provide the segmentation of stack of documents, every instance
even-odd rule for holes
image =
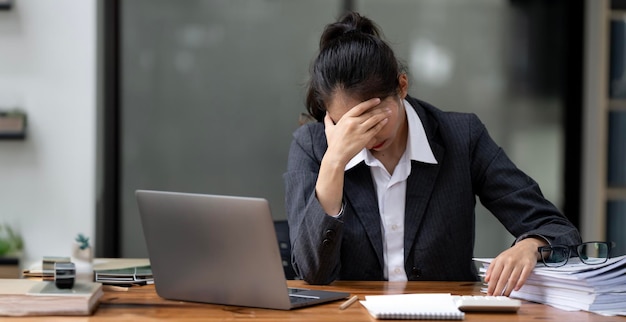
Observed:
[[[107,285],[121,285],[125,286],[138,285],[153,284],[154,281],[152,273],[151,266],[141,266],[137,267],[133,267],[114,269],[98,269],[94,270],[94,281]]]
[[[113,259],[98,259],[95,261],[93,266],[94,274],[93,278],[95,282],[99,282],[106,285],[112,285],[127,286],[138,285],[153,284],[154,280],[149,260],[147,259],[126,259],[122,258],[118,259]]]
[[[511,297],[545,304],[565,310],[571,311],[582,310],[605,315],[626,315],[626,255],[609,259],[606,263],[597,265],[588,265],[580,262],[579,258],[570,258],[566,266],[556,267],[545,267],[542,263],[538,263],[522,288],[518,291],[512,291]],[[492,259],[482,258],[474,258],[475,261],[482,263],[481,273],[485,273]]]

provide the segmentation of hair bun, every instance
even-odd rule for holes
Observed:
[[[374,36],[378,38],[380,34],[378,29],[372,20],[362,16],[356,12],[346,12],[337,22],[327,25],[320,40],[320,50],[326,47],[337,39],[357,34],[362,34]]]

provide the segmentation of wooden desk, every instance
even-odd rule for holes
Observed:
[[[288,311],[206,304],[164,300],[156,295],[154,287],[150,285],[131,288],[127,291],[106,291],[99,307],[92,317],[52,317],[14,318],[23,321],[144,321],[150,320],[201,321],[247,320],[264,321],[314,321],[318,322],[331,321],[351,322],[356,321],[375,321],[359,303],[354,304],[344,311],[338,309],[341,301]],[[289,281],[289,286],[325,289],[349,292],[363,300],[365,295],[436,292],[458,294],[480,294],[480,284],[459,282],[417,282],[401,283],[379,282],[336,282],[329,286],[311,286],[301,281]],[[612,321],[626,322],[626,317],[608,317],[586,312],[570,312],[535,303],[525,302],[516,314],[494,314],[466,313],[465,321]]]

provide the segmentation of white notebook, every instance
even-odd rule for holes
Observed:
[[[416,294],[378,295],[366,296],[364,301],[360,302],[375,319],[418,319],[441,320],[460,320],[464,319],[464,312],[459,310],[450,293],[420,293]]]

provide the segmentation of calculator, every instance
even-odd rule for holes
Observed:
[[[510,312],[512,313],[517,312],[521,305],[521,301],[504,296],[473,295],[452,295],[455,303],[459,309],[464,312]]]

